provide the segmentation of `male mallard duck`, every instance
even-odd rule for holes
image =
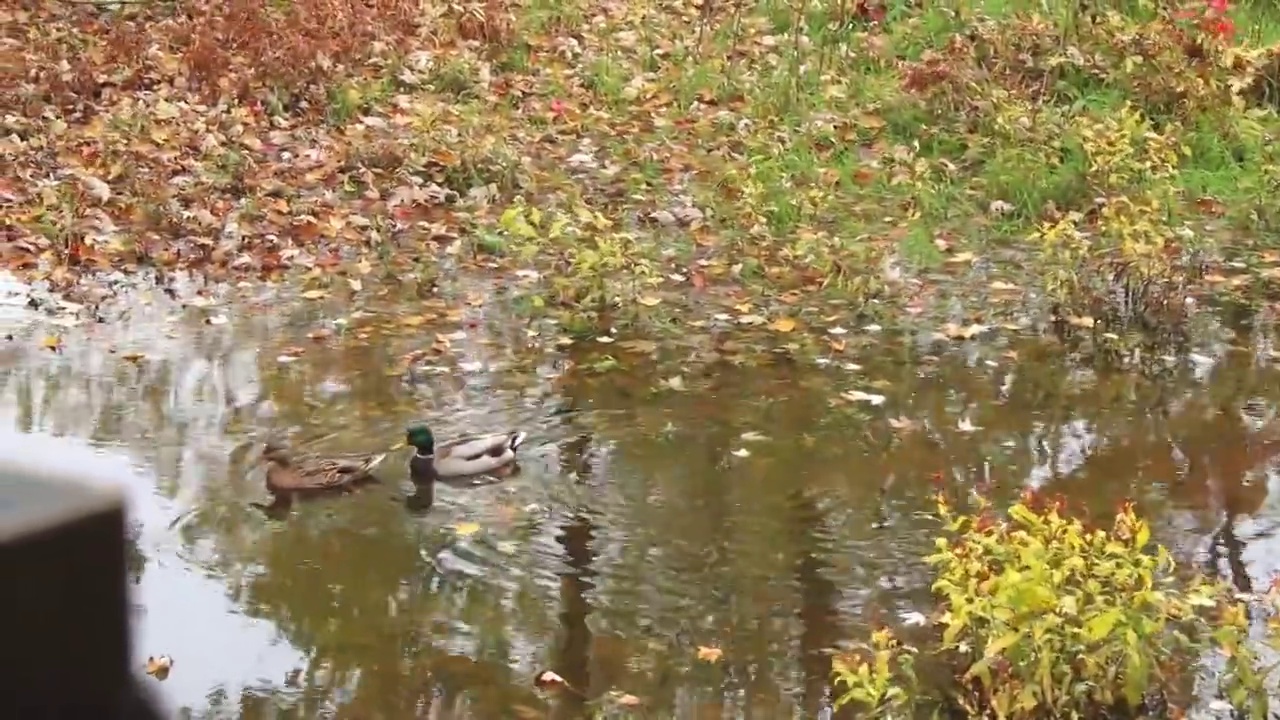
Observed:
[[[406,443],[417,450],[410,461],[411,477],[416,484],[431,483],[438,479],[459,478],[491,474],[503,474],[517,466],[516,449],[527,439],[527,434],[521,431],[467,435],[442,443],[437,443],[431,430],[424,423],[410,427],[406,432]]]
[[[284,446],[274,442],[269,442],[264,445],[263,458],[267,463],[266,488],[273,495],[312,494],[330,492],[342,492],[376,480],[371,471],[385,459],[386,453],[371,455],[350,455],[324,458],[317,456],[294,457]]]

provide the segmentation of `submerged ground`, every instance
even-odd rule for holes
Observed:
[[[0,407],[15,429],[92,446],[125,464],[136,520],[136,653],[174,657],[172,675],[153,684],[173,711],[189,717],[589,717],[592,712],[687,718],[823,716],[832,706],[831,653],[929,610],[934,488],[1010,501],[1028,487],[1063,495],[1097,518],[1131,497],[1180,559],[1221,574],[1243,592],[1265,587],[1277,568],[1275,315],[1277,147],[1280,24],[1265,4],[1113,2],[1087,13],[1078,3],[706,2],[350,2],[338,0],[82,4],[33,0],[0,12],[17,71],[0,89],[0,195],[5,339],[0,347]],[[401,450],[383,468],[384,485],[271,522],[247,506],[264,495],[255,451],[269,432],[311,451],[384,451],[424,418],[442,435],[519,427],[530,433],[521,476],[494,488],[441,488],[431,509],[413,499]],[[564,680],[534,688],[548,670]]]

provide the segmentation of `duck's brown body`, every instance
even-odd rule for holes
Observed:
[[[315,456],[293,457],[289,451],[278,444],[268,443],[264,449],[263,456],[267,464],[265,488],[274,495],[286,494],[291,495],[343,492],[364,484],[378,481],[372,472],[385,458],[386,454],[320,458]]]

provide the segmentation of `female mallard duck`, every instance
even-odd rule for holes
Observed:
[[[263,451],[263,459],[267,462],[266,487],[273,496],[343,492],[376,480],[371,471],[386,458],[386,453],[371,455],[349,455],[324,458],[317,456],[294,457],[283,445],[275,442],[267,442]]]
[[[520,431],[467,435],[442,443],[437,443],[431,430],[424,423],[407,428],[406,443],[415,448],[416,452],[410,461],[410,476],[416,484],[427,484],[439,479],[462,478],[484,475],[503,475],[517,468],[516,449],[527,439],[527,433]]]

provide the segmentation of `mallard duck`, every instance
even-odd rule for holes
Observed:
[[[263,458],[267,464],[265,487],[273,496],[335,492],[342,492],[376,480],[372,472],[386,457],[387,453],[328,457],[312,456],[294,457],[287,448],[277,442],[267,442],[263,450]]]
[[[429,484],[438,479],[461,478],[485,475],[501,475],[514,470],[517,466],[516,449],[527,439],[527,433],[520,431],[465,435],[442,443],[437,443],[431,430],[424,423],[408,428],[406,432],[406,444],[415,448],[415,453],[410,461],[410,474],[416,485]]]

